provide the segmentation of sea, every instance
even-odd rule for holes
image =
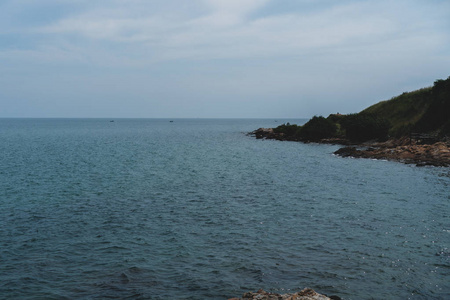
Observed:
[[[260,127],[275,127],[283,123],[302,124],[307,120],[276,119],[0,119],[0,299],[227,299],[261,289],[277,293],[291,293],[310,287],[322,294],[339,296],[343,299],[450,299],[450,168],[408,165],[396,162],[365,159],[342,158],[332,154],[340,145],[259,140],[246,134]]]

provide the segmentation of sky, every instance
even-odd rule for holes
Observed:
[[[435,80],[448,78],[450,74],[450,0],[162,0],[0,0],[0,117],[83,118],[304,118],[333,113],[355,113],[373,104],[405,92],[432,85]]]

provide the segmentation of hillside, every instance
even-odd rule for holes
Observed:
[[[445,80],[437,80],[432,87],[424,88],[411,92],[406,92],[389,100],[380,102],[365,109],[358,113],[345,115],[337,114],[332,114],[327,117],[315,116],[302,126],[287,123],[274,128],[260,128],[250,133],[259,139],[271,139],[293,141],[342,144],[353,146],[342,148],[335,152],[336,155],[366,158],[385,159],[417,164],[417,165],[450,166],[450,77]]]
[[[350,142],[363,142],[371,140],[383,141],[392,138],[410,137],[412,133],[416,135],[427,135],[429,139],[434,141],[448,139],[450,135],[450,77],[445,80],[437,80],[432,87],[423,88],[412,92],[406,92],[389,100],[383,101],[369,107],[358,113],[346,115],[334,114],[330,115],[326,118],[319,116],[315,116],[302,126],[295,125],[287,123],[273,129],[276,138],[284,140],[306,141],[320,141],[334,139]]]
[[[412,92],[406,92],[389,100],[379,102],[361,111],[361,113],[373,114],[384,117],[391,125],[390,132],[391,135],[399,135],[406,134],[409,130],[411,126],[419,121],[427,110],[431,102],[432,87],[428,87]]]
[[[437,80],[432,87],[424,88],[411,92],[404,93],[387,101],[382,101],[363,110],[360,114],[371,114],[379,116],[387,120],[390,124],[389,135],[396,137],[403,136],[413,132],[436,134],[442,137],[450,135],[450,77],[445,80]]]

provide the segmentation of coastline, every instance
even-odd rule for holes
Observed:
[[[377,142],[353,143],[348,140],[336,138],[334,139],[324,139],[313,142],[325,144],[336,144],[344,146],[333,153],[336,155],[343,157],[378,159],[394,161],[409,164],[414,164],[417,166],[427,166],[450,167],[450,143],[442,141],[428,144],[422,144],[415,140],[409,138],[391,139],[385,142]],[[272,139],[282,141],[292,141],[309,143],[309,141],[287,137],[282,133],[275,133],[273,128],[260,128],[248,134],[254,136],[258,139]]]

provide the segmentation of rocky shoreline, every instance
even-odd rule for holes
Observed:
[[[415,164],[418,166],[431,166],[450,167],[450,143],[442,141],[431,144],[421,144],[417,141],[409,138],[404,138],[400,139],[392,139],[385,142],[375,142],[359,144],[355,144],[345,139],[326,139],[318,141],[318,143],[334,144],[338,144],[346,146],[337,150],[334,154],[343,157],[365,158],[387,160],[396,161],[408,164]],[[258,139],[273,139],[283,141],[294,141],[309,142],[300,140],[288,138],[284,134],[274,132],[273,128],[260,128],[248,134],[255,136]]]
[[[306,288],[301,291],[294,293],[284,294],[270,293],[263,290],[259,290],[259,291],[255,293],[251,292],[244,293],[241,298],[231,298],[228,300],[244,300],[248,299],[269,300],[340,300],[341,298],[337,296],[332,296],[328,297],[324,295],[320,294],[309,288]]]

